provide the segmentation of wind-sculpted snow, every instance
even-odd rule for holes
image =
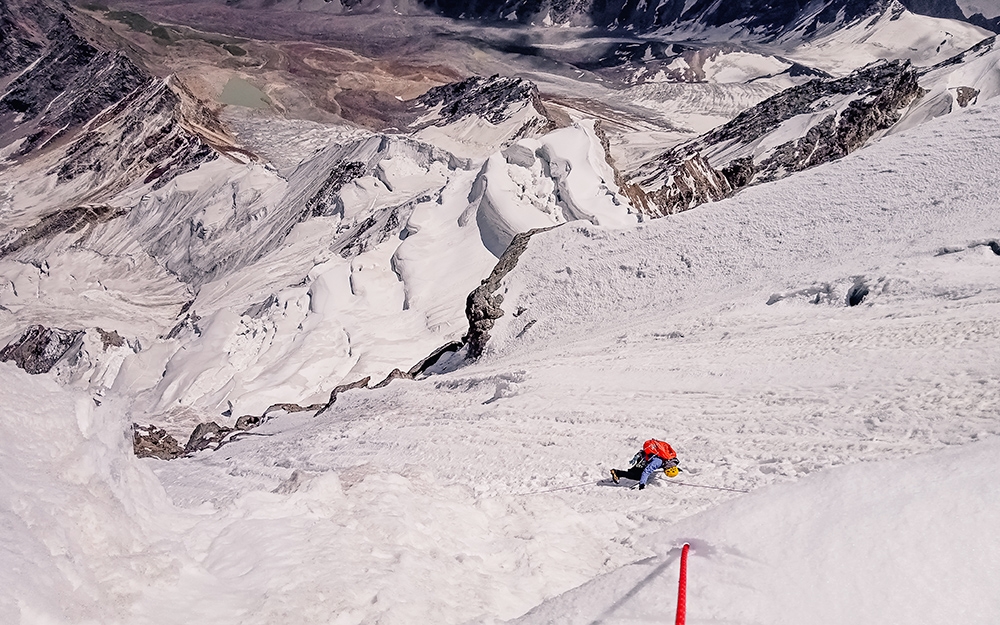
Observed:
[[[516,233],[573,220],[586,219],[596,223],[619,228],[636,222],[626,199],[618,193],[613,174],[605,159],[601,145],[590,125],[553,132],[539,140],[523,140],[490,158],[473,190],[473,205],[478,204],[476,215],[485,246],[498,258]],[[527,206],[534,210],[523,210]]]
[[[343,208],[292,227],[281,246],[203,286],[192,308],[201,316],[197,329],[182,330],[179,339],[202,348],[172,352],[163,364],[165,376],[144,393],[151,415],[166,415],[178,403],[214,417],[231,402],[236,414],[257,414],[270,404],[292,400],[304,405],[325,401],[333,385],[367,376],[380,380],[395,367],[406,369],[444,343],[459,339],[468,329],[464,308],[466,296],[487,276],[515,233],[583,218],[610,228],[628,227],[637,220],[625,198],[617,193],[613,174],[591,125],[586,124],[552,133],[539,140],[524,138],[487,162],[480,172],[451,168],[461,160],[440,160],[429,147],[399,139],[375,138],[362,141],[353,148],[330,147],[319,162],[368,163],[369,174],[340,185],[336,194]],[[322,180],[318,164],[304,163],[290,179]]]
[[[635,223],[624,197],[618,194],[600,142],[588,124],[513,144],[517,164],[497,168],[488,164],[478,173],[468,160],[406,137],[369,135],[331,144],[282,178],[262,163],[215,159],[159,185],[151,182],[119,194],[103,219],[79,220],[95,212],[81,209],[62,218],[51,217],[12,238],[7,247],[26,259],[48,254],[50,264],[74,240],[109,258],[145,257],[155,259],[184,285],[197,290],[194,297],[180,293],[162,313],[177,317],[154,333],[131,334],[133,325],[102,321],[103,327],[120,328],[133,341],[141,340],[143,350],[118,365],[120,376],[107,386],[138,395],[134,419],[168,424],[180,436],[196,422],[213,420],[229,408],[233,419],[281,402],[322,403],[334,385],[368,376],[380,380],[400,365],[405,370],[443,344],[465,334],[464,298],[489,272],[513,235],[523,230],[583,218],[615,228]],[[58,313],[54,319],[75,328],[79,318]],[[473,189],[489,189],[489,200],[480,200]],[[140,273],[149,288],[161,278]],[[26,294],[13,290],[9,301],[20,302]]]

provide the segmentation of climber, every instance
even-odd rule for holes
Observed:
[[[644,489],[649,479],[654,472],[662,468],[668,477],[675,477],[680,471],[676,454],[668,443],[654,439],[650,439],[645,442],[642,449],[634,456],[631,462],[631,468],[627,470],[611,469],[611,476],[614,483],[618,484],[621,477],[639,481],[638,486],[640,490]]]

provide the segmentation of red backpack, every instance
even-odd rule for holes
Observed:
[[[654,439],[649,439],[643,445],[643,452],[645,453],[647,460],[653,456],[657,456],[664,460],[676,459],[676,454],[672,448],[668,443]]]

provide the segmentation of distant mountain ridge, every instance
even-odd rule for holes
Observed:
[[[656,2],[629,0],[425,0],[397,1],[387,4],[378,0],[326,0],[309,3],[298,0],[226,0],[225,5],[252,10],[282,9],[352,14],[384,13],[388,10],[400,14],[418,13],[425,9],[455,19],[521,24],[591,26],[615,30],[623,29],[638,33],[661,30],[695,31],[724,28],[743,31],[767,40],[797,29],[807,36],[830,24],[852,24],[867,17],[902,7],[918,15],[966,21],[991,30],[997,27],[1000,18],[988,19],[981,15],[967,16],[955,0],[726,0],[660,0]]]
[[[420,0],[427,6],[449,17],[458,18],[517,21],[523,23],[565,23],[642,31],[665,29],[694,30],[725,27],[744,30],[766,38],[772,38],[794,29],[809,35],[825,25],[836,23],[848,24],[901,6],[919,15],[969,21],[954,0],[826,0],[819,2],[804,0],[741,0],[722,2],[711,0],[663,0],[657,3],[641,2],[634,0],[478,0]]]

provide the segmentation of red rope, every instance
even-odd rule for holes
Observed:
[[[687,566],[687,561],[690,544],[685,543],[682,550],[678,590],[678,595],[676,616],[675,625],[685,625],[686,613],[686,588]]]

